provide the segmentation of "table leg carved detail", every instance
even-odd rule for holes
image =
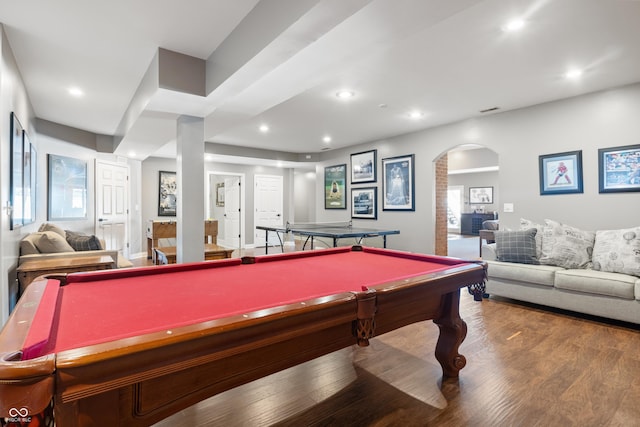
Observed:
[[[375,314],[377,309],[376,304],[376,291],[368,290],[357,295],[358,302],[357,317],[358,321],[354,322],[354,335],[356,336],[358,345],[362,347],[369,345],[369,339],[375,335]]]
[[[475,301],[482,301],[483,297],[488,299],[488,295],[486,293],[486,281],[488,277],[487,274],[487,264],[480,261],[468,261],[470,262],[474,262],[478,264],[483,265],[484,272],[484,276],[483,280],[476,283],[467,285],[468,292],[473,296]]]
[[[454,292],[443,296],[443,309],[441,312],[447,314],[438,318],[434,319],[440,330],[439,338],[436,347],[435,355],[443,369],[443,376],[446,378],[457,378],[461,369],[466,365],[466,358],[458,352],[459,347],[466,337],[467,331],[467,327],[466,322],[460,318],[458,309],[460,296],[459,292]]]

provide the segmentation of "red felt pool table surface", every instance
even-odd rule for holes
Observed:
[[[66,280],[46,279],[34,281],[0,334],[0,416],[44,410],[47,402],[54,398],[57,425],[91,425],[86,419],[146,426],[208,396],[352,344],[366,345],[374,333],[383,333],[416,321],[432,319],[439,325],[442,333],[435,352],[446,376],[456,376],[466,362],[456,351],[466,335],[466,325],[458,313],[459,289],[484,281],[486,265],[449,258],[358,246],[263,256],[68,275]]]
[[[154,274],[108,279],[112,275],[96,273],[91,277],[83,276],[84,281],[74,282],[72,277],[69,284],[61,287],[58,280],[51,280],[46,289],[49,298],[57,299],[55,311],[38,317],[39,323],[32,327],[25,346],[25,359],[42,355],[187,325],[340,293],[363,291],[378,284],[400,280],[416,275],[440,271],[452,267],[439,260],[423,256],[402,254],[389,257],[390,251],[381,254],[375,250],[353,251],[349,248],[336,248],[313,253],[301,252],[296,256],[281,254],[256,258],[260,261],[252,264],[242,264],[240,259],[194,266],[190,270],[186,266],[151,270]],[[42,331],[50,331],[43,338]]]

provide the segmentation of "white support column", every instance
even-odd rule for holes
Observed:
[[[200,261],[204,260],[204,232],[205,200],[204,177],[204,119],[190,116],[179,116],[177,121],[177,219],[176,254],[178,263]]]

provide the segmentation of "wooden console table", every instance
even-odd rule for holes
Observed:
[[[176,226],[176,221],[163,221],[151,220],[148,221],[146,234],[147,238],[147,258],[152,259],[154,264],[156,264],[154,248],[158,247],[158,239],[176,238],[177,233]],[[204,242],[205,244],[209,243],[209,236],[211,236],[211,244],[217,244],[218,226],[218,220],[205,220],[204,225]]]
[[[32,260],[24,262],[18,266],[17,271],[18,278],[20,285],[19,294],[21,295],[29,284],[35,279],[40,276],[48,274],[57,274],[79,272],[111,269],[115,267],[115,262],[111,256],[104,255],[98,256],[85,256]]]
[[[166,246],[164,247],[160,247],[154,248],[155,254],[155,265],[172,264],[176,263],[176,246]],[[234,249],[223,248],[215,244],[205,244],[205,260],[210,260],[230,258]]]

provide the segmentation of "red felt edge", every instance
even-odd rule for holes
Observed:
[[[67,275],[66,284],[104,280],[126,278],[168,273],[199,270],[229,266],[240,265],[243,261],[239,258],[230,258],[226,259],[188,263],[141,267],[110,270],[102,270],[90,272],[72,273]]]
[[[54,322],[54,318],[57,307],[57,302],[61,283],[57,280],[48,280],[42,296],[41,302],[35,315],[24,343],[22,360],[27,360],[39,357],[51,338],[51,333]]]
[[[262,255],[254,257],[254,263],[263,262],[278,261],[290,259],[294,259],[334,254],[348,252],[352,251],[352,247],[340,247],[336,248],[333,248],[309,251],[303,251],[283,253],[278,254]]]
[[[369,247],[362,247],[362,251],[366,252],[386,255],[422,261],[431,261],[449,265],[467,264],[470,262],[456,258],[414,253],[395,250]]]

